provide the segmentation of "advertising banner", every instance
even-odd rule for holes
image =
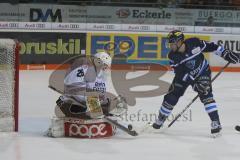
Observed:
[[[128,63],[141,63],[145,62],[163,64],[168,64],[168,59],[167,55],[169,51],[169,48],[167,43],[166,34],[159,33],[155,34],[143,34],[133,33],[129,34],[125,33],[87,33],[86,50],[86,54],[94,54],[98,52],[105,51],[112,55],[119,55],[123,54],[127,55],[128,59]],[[193,37],[197,37],[204,40],[209,41],[211,36],[195,35],[190,35],[186,34],[186,38]]]
[[[211,35],[211,41],[215,42],[216,44],[221,45],[226,49],[232,50],[233,51],[237,53],[239,53],[240,51],[240,41],[239,36],[235,35],[228,36],[224,35]],[[210,55],[210,64],[213,66],[224,66],[227,62],[222,58],[218,56],[213,53],[211,54]],[[233,67],[240,67],[240,64],[233,64],[235,65],[230,65]]]
[[[194,25],[194,17],[191,10],[187,9],[158,8],[132,7],[105,6],[89,6],[67,5],[60,5],[38,4],[24,4],[12,5],[4,3],[1,3],[0,10],[0,21],[4,21],[33,22],[54,22],[63,23],[61,22],[70,23],[98,23],[137,24],[150,24],[173,25]]]
[[[73,56],[80,55],[83,49],[85,52],[86,44],[86,34],[84,33],[65,33],[43,32],[0,32],[0,38],[10,38],[17,39],[20,43],[21,48],[20,51],[20,56],[21,64],[60,64],[64,61]]]
[[[220,26],[229,27],[240,26],[240,11],[236,10],[222,10],[198,9],[199,10],[195,10],[195,25],[200,26]]]
[[[69,23],[90,23],[133,24],[175,25],[184,26],[215,26],[232,27],[236,27],[240,26],[240,11],[236,10],[224,10],[202,9],[195,9],[173,8],[161,8],[139,7],[106,6],[87,6],[71,5],[27,4],[21,4],[13,5],[5,3],[1,3],[0,10],[0,21],[17,22],[46,22]]]

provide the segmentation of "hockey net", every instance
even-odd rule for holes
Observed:
[[[18,97],[19,65],[19,45],[17,41],[12,39],[0,39],[0,132],[3,132],[18,131]]]

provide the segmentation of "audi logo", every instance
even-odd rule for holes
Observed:
[[[77,24],[70,24],[70,28],[79,28],[79,25]]]
[[[140,26],[140,29],[143,30],[149,30],[151,28],[148,26]]]
[[[18,27],[18,23],[9,23],[9,27],[13,28],[17,28]]]
[[[183,31],[185,31],[185,28],[183,27],[178,27],[178,30]]]
[[[114,29],[114,25],[106,25],[106,29]]]
[[[36,24],[36,27],[39,28],[45,28],[45,24]]]

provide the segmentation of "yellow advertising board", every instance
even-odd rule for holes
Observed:
[[[155,62],[160,63],[168,60],[167,57],[169,50],[167,43],[166,34],[159,33],[153,34],[123,33],[87,33],[86,46],[86,52],[88,55],[103,51],[107,52],[111,55],[119,54],[123,54],[127,55],[129,61],[137,61],[139,62],[144,61]],[[203,40],[209,41],[210,37],[209,36],[197,35],[191,35],[187,34],[185,38],[193,37],[197,37]]]

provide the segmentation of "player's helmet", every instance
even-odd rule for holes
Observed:
[[[109,67],[111,67],[111,65],[112,59],[108,53],[104,52],[99,52],[94,55],[97,59],[101,60],[101,62]]]
[[[179,30],[174,30],[170,32],[169,33],[167,37],[168,39],[168,43],[175,43],[181,40],[184,40],[184,34]]]

